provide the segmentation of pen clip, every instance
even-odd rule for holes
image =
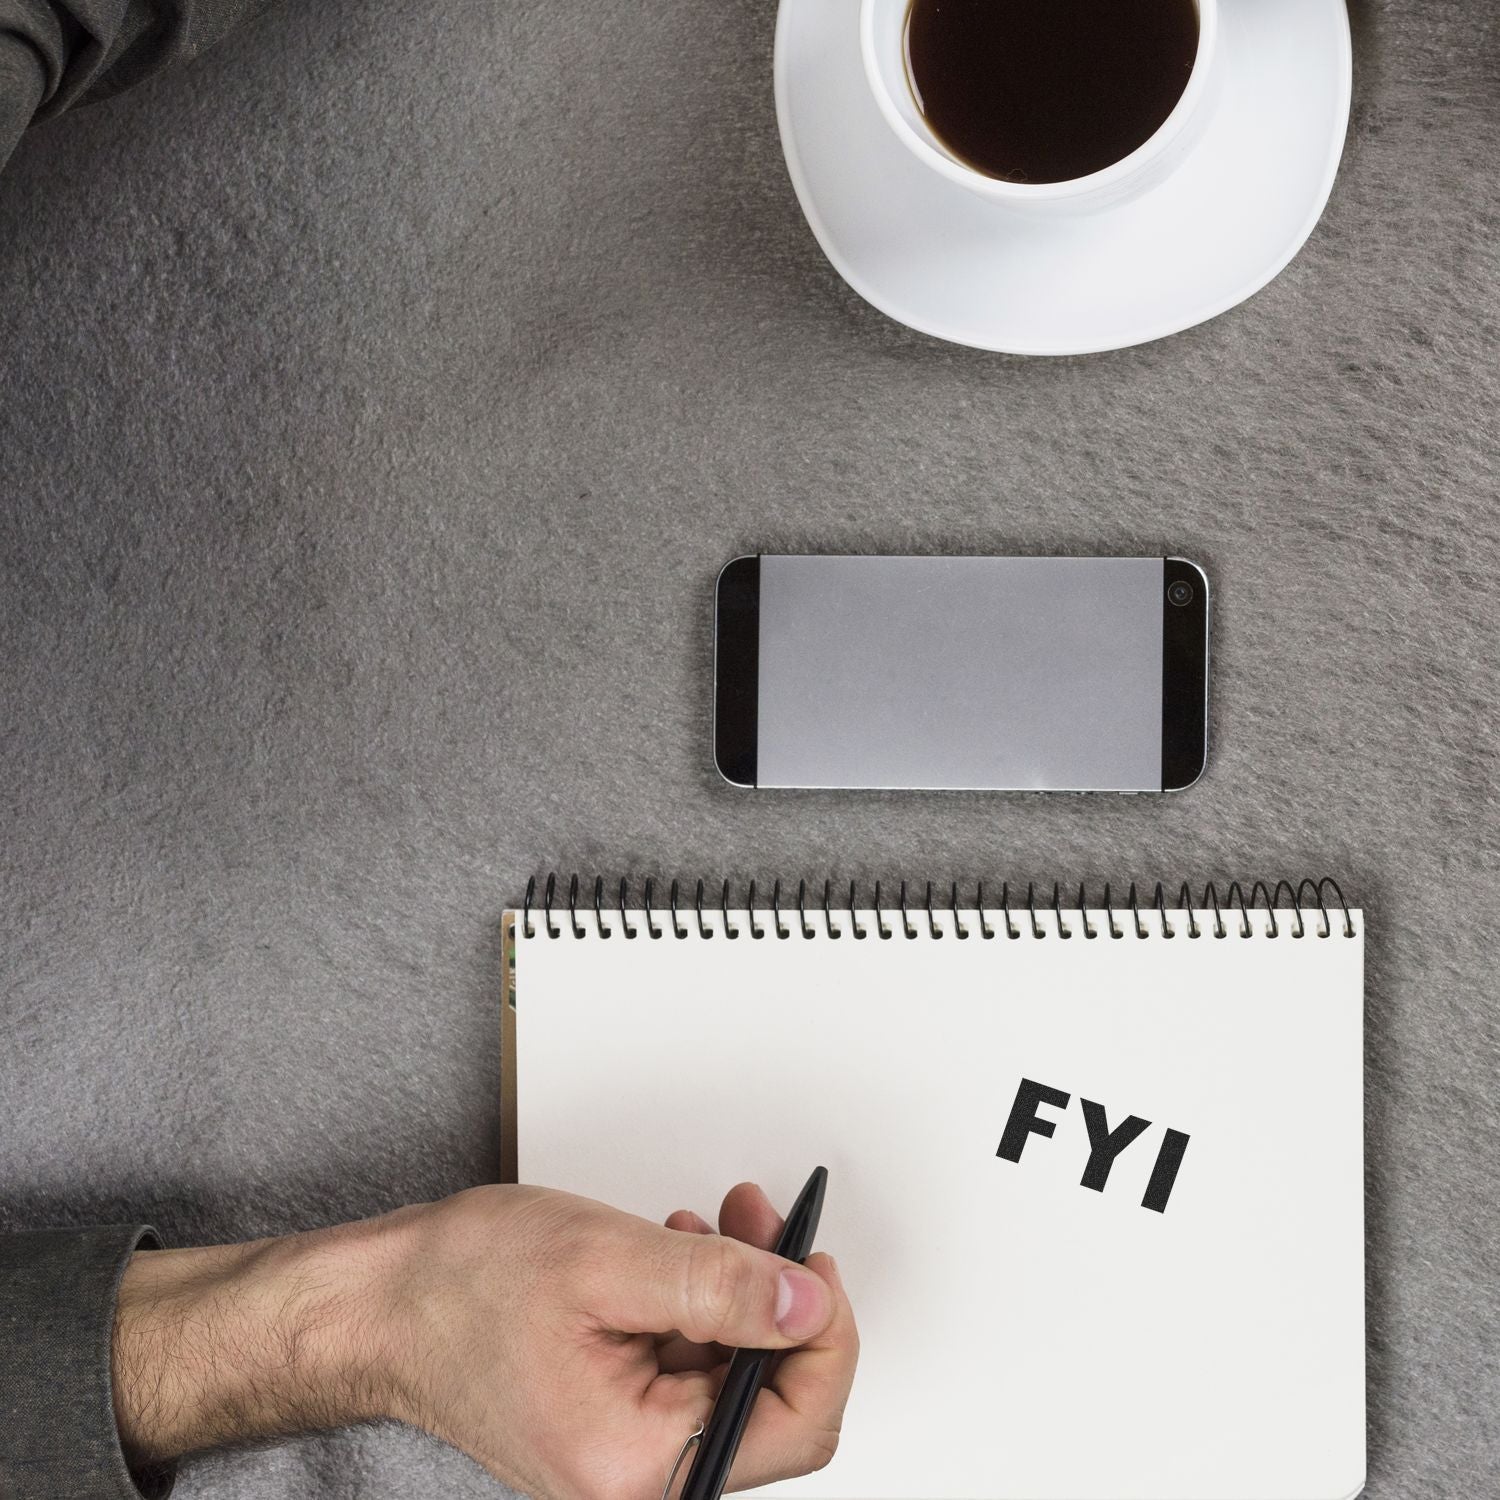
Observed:
[[[694,1432],[687,1438],[679,1451],[665,1484],[662,1494],[661,1500],[670,1500],[671,1493],[678,1474],[689,1452],[700,1442],[705,1429],[704,1423],[700,1422]]]

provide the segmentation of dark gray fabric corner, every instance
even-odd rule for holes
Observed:
[[[46,81],[43,69],[35,50],[13,33],[0,30],[0,165],[7,160],[14,145],[30,122],[42,97]]]
[[[171,1492],[173,1471],[166,1468],[131,1476],[116,1431],[111,1375],[111,1347],[117,1291],[124,1268],[137,1247],[154,1248],[160,1243],[147,1225],[0,1233],[0,1495],[10,1500],[163,1500]]]
[[[0,1227],[153,1221],[174,1244],[246,1238],[380,1211],[490,1178],[498,1167],[499,914],[536,871],[774,879],[1198,880],[1333,874],[1368,911],[1369,1496],[1389,1500],[1481,1493],[1500,1469],[1497,916],[1500,510],[1493,431],[1500,402],[1500,10],[1483,0],[1358,0],[1353,131],[1331,206],[1302,255],[1249,304],[1173,340],[1099,357],[1041,362],[983,355],[913,335],[864,305],[822,260],[785,178],[771,97],[772,0],[503,0],[481,7],[327,0],[275,7],[187,67],[29,131],[0,180],[0,1090]],[[740,793],[719,782],[709,757],[712,580],[727,558],[760,550],[1179,553],[1205,562],[1216,584],[1212,760],[1200,785],[1170,799]],[[184,1500],[336,1500],[498,1493],[472,1463],[416,1433],[387,1425],[185,1463],[176,1490]]]
[[[133,86],[162,69],[183,64],[224,37],[249,14],[263,7],[265,0],[0,0],[0,39],[7,47],[27,52],[43,83],[33,106],[37,119],[52,119],[78,104],[106,98]],[[13,113],[25,91],[16,91],[10,99],[0,90],[0,113]]]

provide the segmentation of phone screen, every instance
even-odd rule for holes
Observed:
[[[1207,644],[1207,579],[1193,564],[1164,558],[767,556],[738,559],[721,573],[718,611],[716,756],[729,780],[764,787],[817,787],[1154,791],[1190,783],[1202,770]]]

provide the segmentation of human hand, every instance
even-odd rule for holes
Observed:
[[[122,1283],[115,1345],[116,1405],[127,1453],[142,1462],[220,1443],[386,1416],[414,1423],[462,1448],[500,1479],[539,1500],[634,1500],[657,1493],[682,1442],[707,1416],[731,1346],[790,1349],[759,1397],[730,1481],[736,1489],[819,1468],[832,1456],[858,1350],[853,1315],[830,1256],[814,1255],[803,1269],[769,1254],[781,1222],[761,1190],[745,1183],[725,1197],[717,1236],[698,1215],[681,1210],[663,1228],[588,1200],[532,1187],[481,1188],[361,1224],[252,1245],[137,1254]]]

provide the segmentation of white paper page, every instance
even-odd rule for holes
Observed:
[[[1257,912],[1253,937],[1214,938],[1212,913],[1197,914],[1204,936],[1161,936],[1153,913],[1147,938],[1108,938],[1102,911],[1091,915],[1100,937],[1059,940],[1050,912],[1043,938],[980,935],[957,941],[948,915],[935,942],[920,914],[921,937],[878,940],[871,912],[866,940],[817,935],[752,940],[742,913],[739,939],[648,937],[599,939],[591,916],[584,938],[517,935],[518,1135],[520,1179],[585,1194],[658,1220],[680,1206],[713,1218],[725,1189],[751,1177],[784,1209],[816,1163],[831,1174],[818,1246],[836,1254],[861,1327],[862,1357],[838,1455],[826,1470],[764,1493],[840,1500],[1344,1500],[1362,1487],[1365,1463],[1362,1112],[1362,936],[1290,935],[1291,913],[1273,940]],[[1110,1131],[1132,1113],[1153,1123],[1115,1159],[1103,1192],[1079,1185],[1091,1152],[1081,1099],[1102,1104]],[[1069,1094],[1067,1107],[1037,1106],[1055,1134],[1028,1133],[1018,1163],[996,1155],[1023,1077]],[[1190,1137],[1164,1212],[1141,1206],[1167,1128]]]

